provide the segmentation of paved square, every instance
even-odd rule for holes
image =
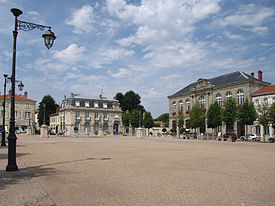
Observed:
[[[38,136],[19,135],[17,143],[17,163],[20,170],[16,172],[4,172],[7,161],[7,148],[0,148],[0,199],[0,205],[83,205],[241,205],[275,205],[275,197],[274,193],[275,185],[275,144],[248,142],[221,142],[210,140],[186,140],[171,138],[146,137],[141,139],[136,137],[124,137],[120,136],[87,138],[73,137],[60,137],[52,136],[46,139],[42,139]]]

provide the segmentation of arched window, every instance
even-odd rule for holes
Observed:
[[[106,131],[104,132],[108,131],[108,123],[104,123],[103,126],[103,131]]]
[[[176,103],[175,101],[171,104],[173,104],[173,112],[176,112],[177,109],[176,106],[177,108]]]
[[[191,107],[190,100],[188,98],[186,101],[186,111],[190,111]]]
[[[237,93],[237,99],[238,105],[243,105],[244,101],[244,92],[241,90],[240,89]]]
[[[199,101],[201,108],[205,108],[206,105],[205,98],[202,94],[202,96],[200,96]]]
[[[90,123],[89,122],[85,122],[84,127],[84,129],[85,133],[89,133],[90,131]]]
[[[95,133],[97,131],[99,131],[99,123],[95,122],[94,125],[94,129]]]
[[[231,98],[232,98],[232,93],[230,91],[226,93],[226,98],[227,100]]]
[[[221,94],[217,94],[216,96],[216,100],[219,105],[222,106],[222,95]]]
[[[182,112],[183,110],[183,103],[181,99],[179,102],[179,111]]]

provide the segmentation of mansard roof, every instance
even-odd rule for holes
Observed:
[[[107,103],[107,107],[108,109],[112,108],[112,105],[115,104],[119,104],[119,101],[117,100],[111,100],[103,98],[101,99],[80,98],[81,97],[69,97],[71,98],[67,98],[61,102],[63,103],[61,104],[68,104],[74,106],[75,106],[75,102],[79,102],[80,103],[80,107],[86,107],[85,104],[85,102],[89,102],[89,106],[90,108],[94,108],[94,103],[98,103],[99,108],[103,108],[103,103]]]
[[[257,79],[248,74],[245,73],[241,71],[237,71],[231,73],[208,79],[205,79],[206,81],[211,83],[213,86],[213,88],[232,84],[236,84],[242,82],[252,80],[259,81],[261,81]],[[190,92],[190,88],[193,87],[195,87],[198,83],[199,82],[195,82],[190,84],[189,85],[182,89],[172,95],[168,96],[168,98],[173,97],[174,97],[186,94]]]

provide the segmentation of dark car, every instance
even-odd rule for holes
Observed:
[[[197,133],[191,132],[187,133],[186,134],[186,138],[188,139],[192,138],[196,139],[197,137]]]
[[[230,140],[235,141],[237,139],[237,135],[235,133],[231,133],[227,132],[228,133],[223,134],[223,138],[225,142],[227,139],[232,139]]]
[[[270,137],[268,140],[271,142],[274,142],[275,140],[275,135],[274,137]]]

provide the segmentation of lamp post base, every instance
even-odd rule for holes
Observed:
[[[6,170],[7,171],[18,171],[18,166],[16,165],[7,165]]]

